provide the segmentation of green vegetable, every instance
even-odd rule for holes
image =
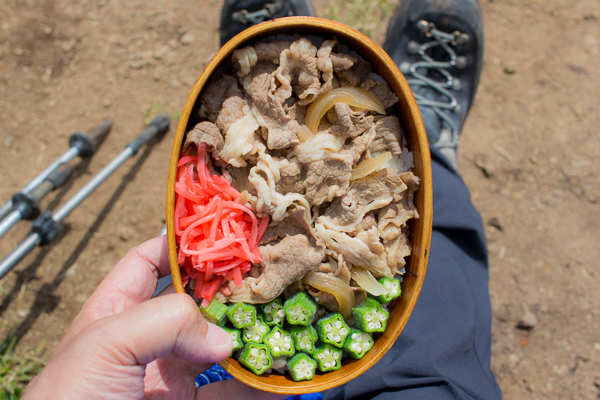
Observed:
[[[318,320],[316,324],[316,328],[319,338],[322,342],[331,344],[339,348],[343,347],[346,338],[350,332],[350,329],[340,313],[333,313],[325,316]]]
[[[280,326],[276,326],[264,337],[263,341],[268,347],[272,357],[291,356],[295,354],[294,345],[294,340],[291,333],[282,329]]]
[[[233,329],[223,325],[222,329],[224,329],[229,335],[231,339],[233,345],[232,349],[232,353],[237,350],[243,347],[243,342],[241,336],[241,331],[238,329]]]
[[[309,325],[312,321],[316,311],[317,305],[311,297],[311,296],[306,293],[301,291],[286,300],[284,307],[287,321],[292,325]]]
[[[287,369],[291,376],[294,381],[310,380],[314,377],[315,371],[317,367],[317,362],[309,356],[304,353],[299,353],[287,360]]]
[[[401,287],[399,279],[394,279],[386,277],[381,278],[377,281],[389,289],[388,294],[384,294],[374,297],[374,298],[381,303],[387,303],[396,298],[400,297],[401,293]]]
[[[243,303],[232,303],[228,308],[227,315],[229,319],[234,326],[239,329],[256,324],[256,309],[254,305]]]
[[[367,298],[352,310],[356,327],[366,332],[384,332],[389,315],[389,313],[383,309],[379,302],[367,296]]]
[[[291,326],[291,332],[293,337],[295,341],[296,350],[304,352],[308,354],[312,354],[313,353],[318,336],[316,329],[312,326]]]
[[[206,308],[201,307],[199,308],[201,313],[207,321],[219,326],[223,326],[226,322],[227,313],[228,307],[219,301],[214,298]]]
[[[265,322],[269,325],[274,325],[281,326],[283,322],[285,317],[285,313],[283,305],[280,299],[277,298],[266,304],[261,305],[261,308],[265,316]]]
[[[319,370],[322,372],[337,370],[341,368],[342,350],[328,344],[319,344],[315,349],[313,356],[316,361],[317,361]]]
[[[256,375],[260,375],[272,366],[273,360],[266,345],[252,342],[247,342],[245,345],[239,358],[239,362],[245,366]]]
[[[352,328],[344,343],[344,348],[352,358],[361,359],[373,346],[374,342],[371,334]]]
[[[244,342],[250,342],[261,343],[263,340],[265,335],[270,331],[270,327],[264,322],[264,316],[260,315],[256,317],[255,324],[244,328],[242,338]]]

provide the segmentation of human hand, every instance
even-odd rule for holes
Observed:
[[[248,387],[233,379],[195,389],[194,378],[216,362],[225,359],[231,352],[231,339],[222,329],[205,321],[191,297],[183,294],[176,294],[172,288],[167,288],[158,297],[151,299],[160,278],[169,274],[168,250],[166,236],[146,242],[130,251],[110,272],[82,307],[44,369],[28,386],[23,399],[107,398],[112,399],[225,399],[280,398],[284,397],[261,392]]]

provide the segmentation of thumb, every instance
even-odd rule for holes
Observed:
[[[229,335],[221,328],[208,322],[201,316],[197,306],[190,296],[183,294],[168,294],[140,304],[126,311],[98,321],[89,327],[91,331],[97,331],[92,335],[100,339],[95,343],[117,357],[116,361],[122,365],[132,365],[147,364],[156,359],[171,353],[184,360],[199,363],[212,363],[223,360],[230,354],[232,346]]]

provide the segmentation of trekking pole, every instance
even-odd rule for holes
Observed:
[[[50,243],[59,233],[62,229],[59,223],[125,161],[131,156],[137,153],[142,146],[158,135],[161,135],[167,132],[170,121],[167,115],[162,114],[154,118],[146,130],[134,141],[126,145],[125,149],[97,174],[81,189],[58,210],[53,214],[47,211],[35,219],[33,223],[31,232],[16,249],[7,256],[0,264],[0,279],[4,277],[9,271],[37,245],[44,245]]]
[[[61,164],[37,187],[29,193],[25,193],[19,192],[12,197],[13,210],[5,219],[0,222],[0,239],[14,225],[21,219],[33,220],[41,214],[41,210],[39,202],[50,192],[63,185],[68,180],[74,168],[68,164]]]
[[[30,192],[48,178],[51,173],[57,169],[60,165],[68,162],[77,156],[84,158],[92,156],[96,150],[96,146],[102,137],[110,131],[113,123],[113,119],[107,119],[92,130],[89,135],[79,132],[73,133],[69,138],[69,144],[70,148],[24,187],[18,193],[26,194]],[[0,219],[3,219],[10,211],[13,207],[13,198],[0,207]]]

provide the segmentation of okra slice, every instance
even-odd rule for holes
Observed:
[[[272,356],[272,357],[291,356],[295,354],[294,345],[294,340],[291,333],[282,329],[281,327],[275,326],[272,331],[265,335],[263,342],[267,345]]]
[[[310,325],[308,326],[291,326],[291,332],[295,342],[296,350],[304,352],[308,354],[312,354],[313,353],[318,336],[316,329]]]
[[[260,315],[255,318],[255,324],[247,327],[243,328],[242,338],[244,342],[251,342],[262,343],[265,335],[270,331],[270,327],[264,322],[264,317]]]
[[[254,305],[243,303],[233,303],[228,308],[227,315],[229,319],[234,326],[239,329],[256,324],[256,309]]]
[[[317,363],[318,367],[321,372],[333,371],[341,368],[342,350],[328,344],[319,344],[315,349],[313,356]]]
[[[317,308],[317,304],[314,301],[311,296],[306,293],[301,291],[286,300],[284,307],[287,321],[292,325],[309,325],[312,321]]]
[[[266,345],[252,342],[247,342],[245,345],[239,358],[239,362],[245,366],[256,375],[260,375],[272,366],[273,362],[272,358]]]
[[[396,298],[400,297],[401,293],[401,289],[400,280],[393,278],[383,277],[377,281],[389,289],[388,294],[384,294],[374,297],[381,303],[387,303]]]
[[[371,334],[366,332],[351,328],[350,333],[347,337],[344,343],[344,348],[351,357],[357,359],[361,359],[373,346],[374,342]]]
[[[227,316],[227,306],[214,298],[206,308],[202,307],[199,308],[201,313],[207,321],[219,326],[223,326],[225,324]]]
[[[241,331],[238,329],[233,329],[223,325],[222,329],[226,331],[229,335],[231,339],[233,347],[232,348],[232,354],[237,350],[242,348],[244,344],[241,337]]]
[[[316,328],[319,338],[322,342],[331,344],[339,348],[343,347],[346,338],[350,332],[350,329],[340,313],[331,313],[318,320],[316,324]]]
[[[285,313],[283,305],[280,299],[277,298],[266,304],[261,305],[261,308],[265,316],[265,322],[269,325],[273,325],[282,326],[283,322],[285,318]]]
[[[383,309],[379,302],[371,298],[368,297],[360,303],[357,307],[353,308],[352,312],[355,320],[356,327],[366,332],[384,332],[389,315],[389,313]]]
[[[305,353],[299,353],[288,359],[286,368],[294,381],[310,380],[314,377],[315,371],[317,367],[317,362]]]

